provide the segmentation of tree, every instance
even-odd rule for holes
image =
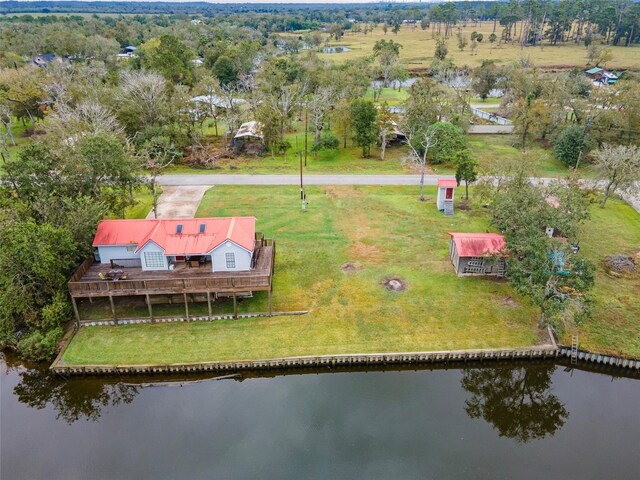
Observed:
[[[148,41],[138,49],[142,66],[147,69],[156,71],[161,74],[167,79],[175,83],[192,84],[192,79],[191,72],[193,65],[190,60],[193,58],[193,54],[186,46],[183,42],[173,35],[163,35],[159,38],[153,38]]]
[[[393,121],[393,117],[385,101],[378,111],[377,121],[377,125],[379,129],[380,135],[380,146],[381,144],[380,160],[384,160],[386,148],[388,143],[388,137],[390,133],[394,131],[395,126]]]
[[[129,133],[133,135],[145,127],[162,123],[166,115],[167,97],[166,99],[167,87],[166,80],[159,74],[133,71],[123,73],[120,82],[120,89],[117,94],[119,105],[117,116]]]
[[[434,55],[435,58],[441,61],[445,60],[448,53],[448,46],[445,38],[439,35],[436,39],[436,45]]]
[[[588,317],[590,304],[589,292],[594,283],[594,266],[575,251],[571,244],[576,241],[579,226],[588,218],[588,198],[580,189],[577,180],[571,178],[561,182],[555,182],[548,187],[534,186],[526,176],[519,174],[502,183],[500,191],[494,195],[492,206],[492,222],[505,236],[508,259],[508,277],[511,284],[518,293],[526,297],[540,309],[541,324],[548,322],[559,328],[571,327]],[[548,229],[562,234],[568,241],[547,235]],[[553,198],[555,202],[550,202],[547,198]]]
[[[599,178],[606,183],[604,196],[600,206],[604,208],[609,197],[617,191],[630,191],[637,188],[636,182],[640,182],[640,148],[636,146],[631,146],[603,144],[601,148],[594,153],[594,167],[598,174]]]
[[[229,57],[222,55],[216,61],[213,66],[212,71],[215,76],[220,82],[221,85],[227,85],[238,81],[238,72],[234,63]]]
[[[474,183],[477,179],[477,170],[478,162],[472,157],[467,149],[465,149],[456,153],[455,158],[456,172],[455,176],[459,187],[463,180],[465,183],[465,195],[467,201],[468,199],[468,191],[469,183]]]
[[[591,143],[587,135],[584,127],[577,125],[570,125],[558,131],[558,132],[551,137],[551,142],[553,146],[554,155],[567,166],[572,167],[578,167],[578,162],[581,156],[587,154]]]
[[[382,78],[382,86],[387,88],[390,80],[392,80],[399,75],[399,56],[402,45],[392,40],[381,39],[376,42],[373,48],[374,56],[378,62],[379,73]]]
[[[470,418],[482,418],[494,427],[501,437],[509,438],[524,443],[555,434],[565,423],[569,413],[558,397],[552,393],[552,375],[556,368],[555,366],[535,366],[521,367],[505,367],[474,369],[465,370],[461,381],[462,387],[472,395],[465,403],[465,409]]]
[[[491,91],[496,88],[499,75],[499,72],[494,60],[483,60],[481,66],[476,69],[474,73],[472,87],[474,90],[483,101],[487,98]]]
[[[465,50],[464,49],[468,44],[468,40],[467,36],[460,31],[458,31],[457,35],[456,33],[457,39],[457,45],[461,52]],[[472,41],[475,41],[475,39],[472,35]]]
[[[420,201],[424,202],[424,179],[429,149],[435,145],[435,133],[432,128],[422,123],[409,123],[405,117],[405,122],[402,128],[405,138],[405,143],[410,147],[410,155],[407,160],[419,167],[421,172],[420,183]]]
[[[365,158],[370,156],[371,145],[376,141],[378,134],[376,127],[377,111],[374,105],[370,100],[357,99],[351,102],[350,111],[352,120],[353,132],[353,141],[356,146],[362,147],[362,157]]]
[[[431,163],[438,164],[453,160],[458,152],[462,151],[466,148],[464,132],[460,127],[456,126],[449,122],[439,121],[432,124],[431,130],[435,144],[431,151]]]
[[[52,357],[63,334],[62,327],[68,320],[70,312],[65,293],[67,280],[78,260],[78,251],[68,231],[63,227],[56,227],[47,223],[39,225],[32,220],[23,220],[14,218],[1,221],[0,247],[0,348],[16,348],[21,354],[33,360],[44,360]]]

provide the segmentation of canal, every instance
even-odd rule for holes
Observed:
[[[87,377],[63,380],[6,355],[2,361],[0,377],[0,474],[2,479],[291,479],[479,479],[538,479],[542,478],[585,479],[640,479],[640,380],[616,376],[616,372],[594,373],[546,363],[491,365],[447,369],[289,374],[269,377],[246,376],[215,380],[197,376],[132,378]]]

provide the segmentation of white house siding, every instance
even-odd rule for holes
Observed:
[[[105,264],[109,264],[111,260],[126,259],[138,259],[140,255],[134,252],[137,247],[137,245],[131,245],[133,248],[131,252],[127,251],[127,245],[117,245],[115,246],[97,246],[98,250],[100,259],[100,263]]]
[[[141,259],[142,265],[142,270],[168,270],[168,260],[166,256],[164,256],[164,250],[155,243],[150,241],[140,250],[139,254]],[[145,252],[157,252],[162,253],[163,266],[161,267],[147,266],[145,256]]]
[[[225,242],[210,252],[212,258],[213,268],[214,271],[243,271],[250,270],[251,264],[252,253],[242,248],[230,241],[225,241]],[[227,268],[225,255],[227,252],[231,252],[235,254],[236,269],[231,269]]]
[[[446,189],[444,188],[438,188],[437,199],[437,206],[438,210],[443,210],[444,208],[445,193]]]

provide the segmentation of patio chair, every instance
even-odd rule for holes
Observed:
[[[102,280],[108,280],[108,279],[103,272],[99,272],[99,278]]]

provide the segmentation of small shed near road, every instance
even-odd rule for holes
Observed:
[[[503,251],[506,245],[505,239],[502,235],[494,233],[466,233],[448,232],[451,237],[450,244],[449,255],[456,272],[457,276],[468,276],[475,275],[503,277],[505,272],[505,261],[503,257]]]
[[[439,179],[438,182],[437,205],[438,210],[443,212],[447,215],[453,215],[454,194],[454,190],[457,186],[457,181],[454,179]]]

